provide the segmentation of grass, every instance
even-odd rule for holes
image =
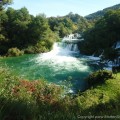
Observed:
[[[23,80],[11,74],[8,70],[1,68],[0,69],[0,120],[73,120],[84,119],[89,117],[90,118],[100,116],[108,116],[113,115],[113,117],[120,115],[120,73],[117,74],[117,76],[105,81],[105,83],[90,88],[84,92],[81,92],[75,95],[69,95],[63,96],[64,90],[64,89],[60,87],[53,84],[50,85],[46,82],[41,80],[39,81],[31,81]]]

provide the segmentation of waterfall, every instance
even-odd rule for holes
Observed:
[[[80,54],[77,43],[80,42],[75,39],[71,39],[70,37],[67,41],[65,38],[60,42],[55,42],[53,46],[53,48],[50,52],[42,54],[46,57],[44,58],[46,58],[50,57],[48,58],[52,57],[51,58],[59,56],[63,56],[61,57],[65,56],[68,57],[66,56],[70,57],[71,56],[72,57],[79,56],[79,52]]]
[[[79,51],[78,46],[76,43],[73,48],[73,51]]]
[[[77,33],[73,34],[71,34],[64,37],[61,43],[61,45],[63,48],[69,50],[67,51],[79,52],[78,46],[77,43],[83,39],[78,39],[81,35]]]
[[[66,56],[75,54],[79,54],[78,45],[74,43],[58,42],[54,43],[52,51],[48,52],[52,55],[61,55],[64,56],[62,55]]]
[[[78,47],[78,45],[74,43],[61,43],[63,44],[63,48],[67,49],[67,50],[75,52],[79,52]]]

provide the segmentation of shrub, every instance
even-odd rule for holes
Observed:
[[[32,46],[27,47],[29,48],[24,49],[24,53],[29,54],[34,54],[35,52],[35,48]]]
[[[79,117],[82,116],[87,116],[85,115],[92,116],[102,116],[107,115],[108,117],[111,113],[115,116],[120,114],[120,73],[115,80],[113,79],[107,81],[105,86],[100,86],[93,89],[90,89],[77,95],[77,93],[75,96],[71,95],[64,95],[65,92],[64,89],[59,86],[57,86],[53,84],[49,84],[46,82],[42,80],[30,81],[24,80],[13,75],[9,69],[5,69],[1,67],[0,68],[0,120],[47,120],[49,117],[49,120],[74,120],[83,119]],[[107,71],[103,70],[105,71],[98,71],[92,74],[96,74],[94,75],[98,76],[102,74],[103,75],[105,80],[111,76],[111,72]],[[71,77],[69,77],[70,81]]]
[[[120,66],[113,66],[112,68],[112,72],[115,73],[120,72]]]
[[[24,49],[24,51],[26,54],[30,54],[41,53],[51,51],[44,46],[41,46],[37,44],[38,45],[32,46],[27,47],[29,48]]]
[[[7,53],[7,56],[19,56],[24,54],[24,52],[19,50],[18,48],[10,48]]]
[[[53,84],[49,84],[46,82],[41,80],[39,81],[33,81],[21,80],[21,78],[19,78],[13,75],[9,72],[9,69],[5,69],[1,67],[0,68],[0,120],[22,120],[33,120],[36,114],[37,116],[36,118],[40,116],[45,117],[44,114],[49,112],[50,109],[54,110],[54,108],[52,109],[52,106],[58,108],[57,105],[58,107],[57,103],[59,102],[61,96],[62,88]],[[43,114],[43,110],[45,111]],[[41,112],[42,110],[42,114]]]
[[[104,70],[100,70],[98,71],[97,71],[89,75],[86,79],[88,83],[88,85],[89,87],[95,85],[95,84],[104,83],[105,81],[106,80],[110,78],[112,78],[112,72],[110,71]]]

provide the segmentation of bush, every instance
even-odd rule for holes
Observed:
[[[112,66],[112,72],[116,74],[118,72],[120,72],[120,66]]]
[[[13,75],[9,69],[5,69],[1,67],[0,68],[0,120],[47,120],[49,117],[49,120],[74,120],[83,119],[79,117],[82,116],[103,116],[107,115],[108,116],[112,113],[113,116],[119,115],[120,113],[120,74],[118,74],[116,79],[112,79],[106,82],[106,85],[97,87],[94,89],[89,89],[86,91],[74,96],[65,94],[64,88],[62,88],[53,84],[49,84],[46,82],[41,80],[35,81],[30,81],[24,80]],[[109,71],[97,71],[96,73],[95,71],[97,77],[103,73],[105,77],[103,78],[107,79],[111,75]]]
[[[19,56],[24,54],[24,52],[19,50],[18,48],[10,48],[7,53],[7,56]]]
[[[46,47],[39,44],[38,44],[34,46],[29,46],[28,48],[24,49],[24,53],[29,54],[42,53],[50,51],[51,50]]]
[[[35,48],[32,46],[27,47],[29,48],[24,49],[24,53],[27,54],[34,54],[35,52]]]
[[[88,83],[89,88],[90,87],[96,84],[102,83],[106,82],[104,81],[110,78],[112,78],[112,72],[110,71],[104,70],[100,70],[98,71],[97,71],[89,75],[86,79]]]
[[[33,119],[37,120],[38,118],[38,117],[42,116],[42,118],[48,118],[50,112],[54,110],[57,111],[56,108],[58,109],[60,103],[58,102],[61,100],[61,96],[63,89],[60,87],[53,84],[50,84],[50,85],[46,82],[42,80],[37,81],[33,81],[21,80],[21,78],[19,78],[13,75],[6,69],[0,67],[0,120],[35,120]]]

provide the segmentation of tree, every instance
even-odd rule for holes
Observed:
[[[71,11],[68,15],[61,17],[56,17],[58,18],[52,17],[48,18],[49,23],[51,30],[58,33],[61,38],[71,33],[75,33],[76,32],[81,33],[87,29],[91,27],[91,23],[86,20],[88,19],[86,19],[81,16],[77,14],[73,14]]]
[[[111,48],[117,41],[118,40],[120,39],[120,10],[115,10],[117,11],[110,11],[105,14],[103,18],[99,19],[92,28],[88,30],[84,33],[84,37],[85,41],[83,41],[82,46],[81,44],[80,49],[83,54],[87,54],[90,55],[96,53],[98,54],[98,57],[101,53],[99,52],[102,51],[106,49],[107,48]]]
[[[3,54],[7,52],[8,46],[7,47],[8,42],[8,38],[7,33],[4,26],[8,20],[8,16],[6,15],[5,11],[0,11],[0,54]]]
[[[118,51],[116,49],[110,48],[106,48],[103,55],[104,55],[104,58],[102,59],[106,59],[113,62],[114,63],[116,61],[114,60],[118,58]]]
[[[9,5],[14,1],[12,0],[3,0],[1,1],[0,2],[0,11],[4,9],[3,8],[7,5]]]
[[[30,47],[31,45],[34,46],[35,49],[33,50],[35,50],[34,53],[43,52],[47,51],[51,49],[53,44],[57,37],[57,35],[53,33],[49,27],[48,21],[46,17],[42,15],[39,15],[34,18],[33,19],[29,25],[28,28],[29,28],[28,31],[27,36],[28,34],[28,38],[27,38],[29,42],[30,43],[28,43]]]
[[[7,5],[11,4],[12,2],[12,0],[4,0],[0,1],[0,54],[4,54],[7,50],[7,46],[5,46],[8,41],[7,34],[5,30],[4,25],[8,19],[6,14],[4,10],[3,12],[4,7]]]
[[[8,34],[8,36],[10,40],[10,47],[16,47],[16,46],[21,49],[22,48],[26,46],[26,44],[28,44],[27,34],[28,28],[28,26],[31,21],[31,16],[29,14],[28,10],[24,7],[24,8],[19,9],[21,10],[15,10],[12,8],[8,8],[8,11],[7,9],[6,13],[8,16],[8,21],[5,27]]]

